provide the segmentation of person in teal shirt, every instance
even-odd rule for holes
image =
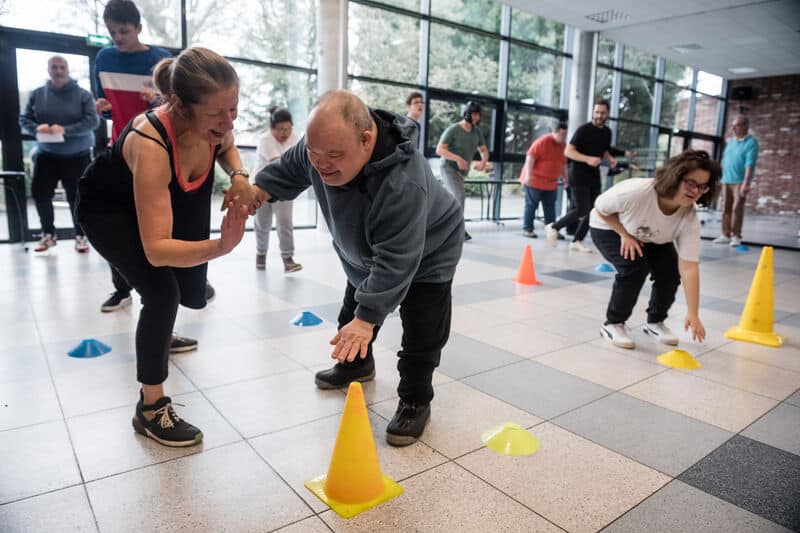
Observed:
[[[742,241],[742,230],[745,201],[754,177],[759,148],[757,140],[748,133],[749,127],[749,119],[742,115],[737,115],[734,119],[732,125],[734,137],[729,139],[724,150],[722,160],[722,182],[723,201],[722,234],[713,241],[716,244],[729,244],[737,247]]]

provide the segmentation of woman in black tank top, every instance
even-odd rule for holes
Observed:
[[[167,446],[191,446],[202,441],[202,432],[177,415],[162,387],[167,377],[169,347],[178,305],[202,309],[206,304],[206,262],[229,253],[241,240],[252,199],[247,176],[233,141],[232,131],[238,103],[238,77],[229,63],[214,52],[201,48],[189,48],[174,59],[164,59],[154,69],[154,81],[166,102],[158,109],[133,118],[114,145],[90,165],[79,185],[80,199],[77,211],[78,219],[97,251],[112,264],[141,295],[143,305],[136,332],[137,378],[142,387],[133,422],[136,431]],[[227,214],[223,220],[219,239],[210,239],[210,206],[215,160],[232,175],[232,187],[226,197]]]

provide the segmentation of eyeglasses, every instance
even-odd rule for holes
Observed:
[[[693,180],[688,178],[684,178],[683,182],[687,187],[689,189],[694,192],[698,192],[700,194],[704,194],[710,190],[710,188],[707,183],[700,184]]]

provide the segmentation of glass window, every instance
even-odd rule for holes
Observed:
[[[673,62],[669,60],[665,60],[665,68],[664,79],[683,87],[690,87],[692,83],[693,73],[692,67],[684,66]]]
[[[718,108],[721,102],[718,98],[698,93],[696,98],[695,113],[693,131],[713,135],[717,135],[718,115]]]
[[[615,147],[624,150],[628,150],[635,153],[635,159],[641,162],[645,162],[650,151],[651,126],[641,124],[631,123],[621,120],[617,123],[617,135],[615,143]]]
[[[654,82],[637,76],[622,74],[619,109],[618,117],[622,119],[634,120],[643,122],[650,123],[652,116]]]
[[[507,219],[522,218],[524,213],[525,199],[525,191],[522,185],[518,183],[504,183],[501,187],[500,211],[499,216],[503,219]],[[520,174],[523,163],[504,163],[503,168],[503,180],[508,181],[517,180]],[[541,214],[543,208],[540,204],[537,214]]]
[[[401,15],[385,10],[368,7],[350,2],[349,7],[348,36],[349,58],[348,67],[351,74],[358,76],[365,76],[412,83],[418,80],[419,68],[419,19]],[[387,68],[387,58],[391,58],[391,68]]]
[[[430,116],[427,124],[428,124],[426,147],[435,150],[443,132],[451,125],[461,120],[461,116],[463,103],[438,100],[431,99],[429,103]],[[490,153],[493,149],[493,144],[492,127],[495,115],[495,111],[494,107],[481,102],[482,110],[482,115],[479,127],[482,132]]]
[[[656,56],[649,54],[628,46],[624,46],[624,51],[623,68],[639,73],[646,76],[654,76],[656,69]]]
[[[661,111],[660,124],[666,127],[684,130],[688,129],[688,121],[689,109],[691,98],[691,91],[677,87],[669,83],[665,83]]]
[[[697,85],[696,90],[710,95],[720,96],[722,91],[722,78],[718,76],[701,71],[698,71]]]
[[[405,100],[408,94],[414,90],[408,88],[385,84],[367,82],[359,80],[350,80],[350,89],[362,99],[370,107],[392,111],[402,115],[406,114],[406,109]]]
[[[408,10],[411,11],[420,12],[420,0],[371,0],[374,2]]]
[[[707,152],[709,156],[713,158],[715,154],[715,150],[716,144],[714,141],[692,138],[690,142],[690,148],[696,150],[703,150]]]
[[[431,0],[431,15],[437,17],[492,32],[500,32],[500,18],[503,5],[499,2],[480,0]],[[438,42],[431,38],[432,43]]]
[[[505,153],[519,154],[522,155],[526,154],[531,144],[538,138],[552,131],[552,129],[558,122],[557,118],[538,114],[531,110],[523,108],[514,109],[510,108],[506,117],[505,142]]]
[[[600,37],[598,52],[598,62],[613,66],[614,64],[616,41],[604,37]]]
[[[431,24],[431,46],[429,72],[429,84],[432,86],[471,93],[478,93],[496,95],[498,82],[498,68],[500,40],[438,24]]]
[[[4,26],[81,36],[89,34],[107,34],[102,15],[105,3],[80,0],[28,0],[4,2],[0,12],[0,26]],[[180,26],[180,0],[137,0],[136,4],[141,13],[143,30],[139,37],[143,43],[172,47],[179,47],[181,43]]]
[[[298,66],[313,67],[315,63],[316,19],[316,9],[314,0],[275,0],[271,2],[263,2],[256,0],[239,0],[235,9],[221,9],[220,4],[214,0],[195,0],[188,12],[187,26],[190,46],[205,46],[223,55]]]
[[[512,11],[511,37],[531,42],[543,46],[559,50],[563,50],[565,28],[564,24],[542,17],[514,9]]]
[[[239,145],[256,146],[259,138],[269,127],[269,108],[275,105],[285,107],[292,113],[295,132],[300,136],[304,130],[309,110],[316,93],[316,77],[311,74],[280,69],[263,67],[239,62],[231,62],[239,75],[240,82],[238,114],[234,130],[235,142]]]
[[[537,104],[550,107],[558,107],[560,102],[562,71],[563,61],[562,57],[522,46],[512,45],[510,49],[510,58],[508,88],[508,98],[532,104]]]
[[[601,67],[597,67],[596,71],[595,90],[595,101],[597,100],[604,99],[610,102],[612,98],[613,78],[613,70]],[[615,116],[615,110],[611,109],[612,116]]]

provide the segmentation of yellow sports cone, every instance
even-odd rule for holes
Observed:
[[[662,365],[674,368],[688,370],[694,370],[702,367],[701,363],[689,353],[683,350],[677,349],[665,353],[657,357],[657,359]]]
[[[776,334],[773,329],[774,316],[773,257],[773,248],[768,246],[763,248],[739,324],[726,331],[725,337],[730,339],[743,341],[775,347],[780,347],[783,341],[783,336]]]
[[[542,283],[536,279],[532,253],[530,245],[526,245],[520,263],[517,276],[512,280],[520,284],[529,285],[538,285]]]
[[[342,517],[350,518],[402,493],[403,489],[400,485],[381,473],[362,388],[360,383],[352,382],[349,387],[335,445],[327,475],[307,481],[304,486],[313,493]]]
[[[486,431],[482,435],[482,442],[490,449],[498,453],[514,456],[520,456],[533,454],[540,448],[540,441],[524,428],[512,422],[508,422]]]

